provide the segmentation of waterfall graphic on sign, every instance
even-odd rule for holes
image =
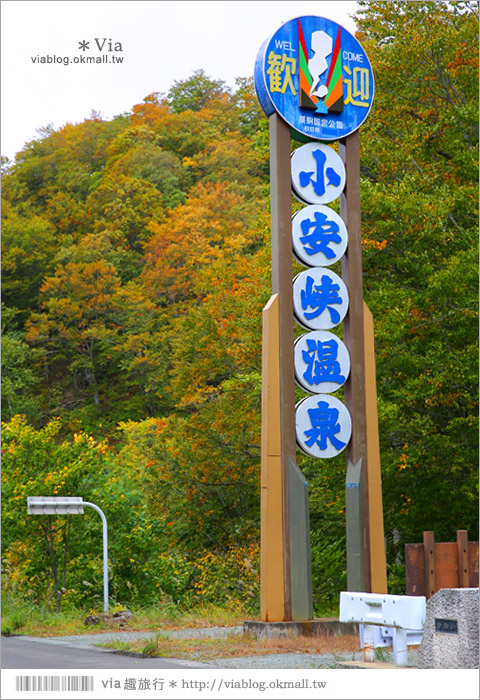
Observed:
[[[339,26],[332,54],[333,38],[323,31],[312,32],[310,39],[310,46],[313,54],[310,58],[300,21],[298,19],[299,49],[299,79],[300,83],[299,96],[299,107],[324,114],[328,112],[341,113],[344,107],[343,96],[343,80],[341,60],[341,30]],[[325,83],[320,80],[328,68],[328,72]],[[329,65],[326,58],[332,55]]]

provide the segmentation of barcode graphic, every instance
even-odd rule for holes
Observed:
[[[30,675],[28,676],[16,676],[16,691],[94,691],[94,676],[38,676]]]

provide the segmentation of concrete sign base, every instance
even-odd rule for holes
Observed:
[[[418,649],[418,659],[419,667],[424,669],[435,668],[455,669],[460,668],[479,668],[479,588],[456,588],[454,589],[440,589],[427,601],[426,616],[423,639]]]

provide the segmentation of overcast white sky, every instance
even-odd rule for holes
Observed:
[[[1,5],[1,137],[1,152],[10,158],[37,134],[36,130],[51,123],[56,129],[68,122],[80,123],[95,110],[107,119],[129,110],[151,92],[168,92],[174,81],[189,78],[196,69],[203,69],[210,78],[223,80],[231,87],[235,87],[235,78],[252,76],[256,55],[263,41],[286,21],[301,15],[323,16],[334,20],[353,33],[356,27],[350,17],[358,3],[349,1],[257,0],[33,0],[2,0]],[[123,56],[123,64],[73,64],[73,57],[86,56]],[[70,64],[32,62],[37,57],[70,57]],[[78,48],[81,41],[89,42],[89,49],[83,52]],[[106,39],[101,52],[95,42],[96,37],[101,43]],[[123,51],[111,51],[119,41]]]

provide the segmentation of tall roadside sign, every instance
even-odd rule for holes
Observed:
[[[296,464],[296,449],[319,459],[328,459],[345,450],[347,464],[346,489],[347,565],[348,590],[387,592],[376,405],[372,316],[364,309],[362,279],[360,191],[359,129],[371,110],[374,91],[374,79],[369,60],[356,38],[333,21],[315,16],[303,16],[285,23],[261,45],[255,64],[255,85],[258,99],[270,121],[271,238],[272,248],[272,296],[263,313],[261,532],[261,617],[264,622],[311,620],[312,613],[311,565],[307,483]],[[309,395],[295,406],[295,382]],[[292,255],[306,268],[293,279]],[[305,206],[292,218],[292,195]],[[345,404],[331,394],[344,386]],[[295,340],[295,322],[308,331]],[[340,199],[340,216],[328,205]],[[304,144],[291,153],[291,138]],[[329,268],[340,260],[341,276]],[[334,332],[343,323],[343,342]],[[330,146],[338,142],[338,151]]]

